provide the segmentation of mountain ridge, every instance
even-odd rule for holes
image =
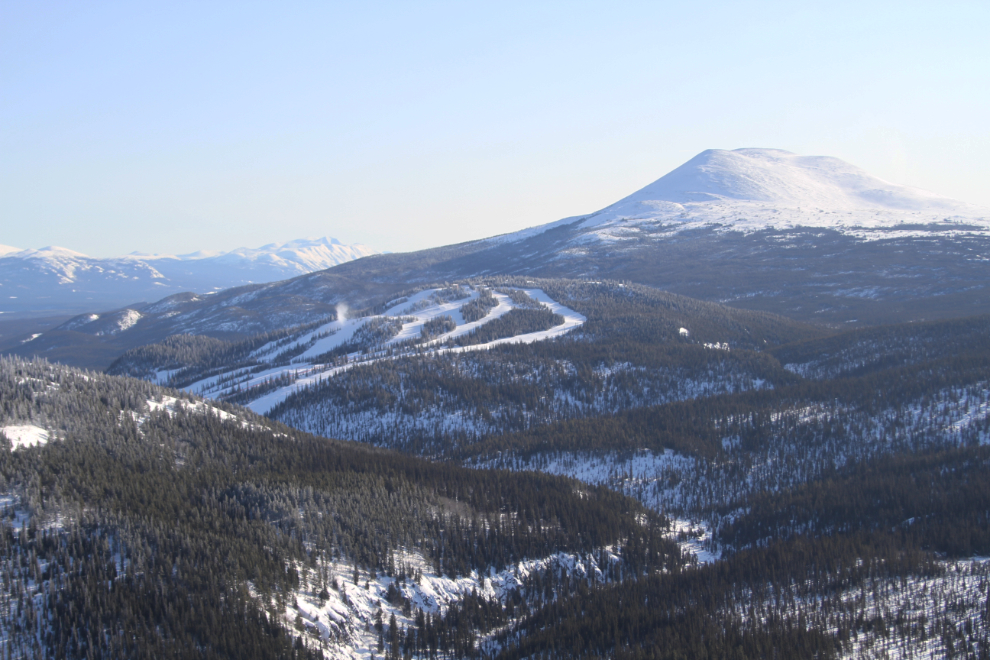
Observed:
[[[71,249],[55,246],[23,250],[0,248],[0,296],[5,314],[76,313],[160,300],[170,294],[188,291],[203,293],[247,284],[278,281],[324,269],[378,252],[361,244],[346,245],[334,238],[320,237],[268,244],[259,248],[240,248],[227,252],[196,252],[182,255],[133,253],[113,258],[94,258]]]
[[[630,230],[627,223],[660,222],[683,231],[717,223],[724,231],[739,230],[750,232],[771,228],[822,227],[843,231],[888,228],[906,224],[927,224],[949,220],[977,226],[982,233],[990,233],[990,210],[924,190],[888,182],[838,158],[823,156],[802,156],[779,149],[745,148],[732,150],[709,149],[635,192],[593,213],[576,216],[502,236],[503,240],[528,237],[564,224],[574,224],[581,229],[592,231],[622,223],[625,230]],[[597,233],[597,240],[622,240],[622,233]],[[832,218],[823,216],[822,212],[842,215]]]

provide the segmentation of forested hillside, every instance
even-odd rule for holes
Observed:
[[[288,395],[267,410],[270,416],[310,432],[435,455],[494,434],[524,430],[561,420],[591,417],[668,402],[737,391],[775,387],[799,380],[764,351],[771,346],[825,335],[823,330],[768,314],[745,312],[623,283],[506,279],[488,281],[496,290],[521,292],[517,287],[537,287],[551,299],[585,318],[579,327],[551,341],[498,345],[481,352],[420,352],[353,365],[330,376],[287,388]],[[514,313],[547,313],[515,309],[480,328],[459,346],[499,337],[494,331]],[[524,326],[515,331],[515,335],[541,328]]]
[[[493,436],[460,449],[470,464],[573,475],[589,483],[606,484],[678,519],[679,539],[706,562],[696,571],[676,577],[658,575],[621,588],[608,587],[538,611],[501,639],[500,657],[569,656],[640,658],[679,657],[665,650],[696,641],[687,657],[985,657],[990,651],[990,563],[985,559],[990,549],[990,355],[979,331],[985,324],[983,317],[858,331],[771,349],[772,356],[796,356],[816,369],[790,369],[817,379],[800,379],[769,390],[721,394],[585,419],[558,422],[516,433]]]
[[[97,375],[45,363],[5,359],[0,362],[0,474],[4,502],[0,566],[7,589],[0,605],[0,636],[12,657],[294,657],[350,652],[376,642],[372,627],[385,616],[384,637],[406,635],[428,616],[433,650],[467,652],[480,632],[526,613],[541,602],[526,575],[537,580],[545,571],[570,566],[574,584],[553,591],[561,596],[583,579],[609,580],[681,565],[676,544],[665,539],[666,521],[634,501],[608,490],[546,475],[474,471],[310,436],[229,405],[212,403],[136,380]],[[487,609],[487,619],[465,617],[475,606]],[[518,579],[491,583],[504,572]]]
[[[245,438],[250,460],[223,452],[197,466],[225,488],[219,505],[280,534],[272,552],[283,560],[288,582],[218,571],[249,590],[245,603],[290,637],[308,630],[309,650],[365,648],[383,657],[622,658],[801,657],[986,657],[989,653],[990,455],[990,357],[984,316],[837,332],[758,312],[745,312],[624,283],[492,278],[413,290],[346,315],[232,342],[182,335],[129,352],[112,369],[208,394],[217,402],[171,403],[171,413],[144,411],[139,402],[158,395],[142,393],[134,410],[139,426],[206,423],[207,404],[241,421],[240,433],[281,434],[276,450]],[[171,459],[181,472],[194,454],[182,443]],[[367,446],[390,448],[439,461],[428,463]],[[267,413],[267,420],[230,405],[236,401]],[[24,438],[12,458],[36,451]],[[291,428],[363,444],[322,440]],[[332,447],[332,461],[310,446]],[[312,548],[333,547],[325,558]]]

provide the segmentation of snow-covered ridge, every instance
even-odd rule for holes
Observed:
[[[181,262],[210,261],[229,264],[243,262],[265,263],[294,268],[301,274],[323,269],[355,259],[380,253],[362,244],[345,245],[333,237],[299,239],[282,243],[272,243],[256,248],[241,247],[227,252],[202,250],[182,255],[133,252],[123,256],[100,259],[69,249],[57,246],[48,246],[37,249],[23,249],[0,245],[0,258],[48,261],[54,264],[68,266],[72,260],[149,262],[177,261]]]
[[[163,412],[171,417],[180,411],[188,413],[203,415],[211,415],[226,423],[235,423],[245,428],[258,430],[262,427],[250,422],[241,416],[233,414],[202,401],[190,401],[164,395],[156,399],[147,400],[147,412],[129,411],[130,416],[140,427],[149,419],[151,414]],[[122,416],[129,413],[121,412]]]
[[[818,156],[802,156],[778,149],[740,149],[729,151],[716,149],[705,151],[656,181],[604,210],[601,215],[613,215],[636,204],[648,203],[655,209],[679,210],[686,204],[727,200],[770,203],[790,207],[827,208],[832,210],[891,209],[910,211],[929,211],[956,214],[972,211],[975,207],[926,191],[887,182],[837,158]]]
[[[279,281],[325,269],[379,252],[364,245],[345,245],[333,238],[310,238],[281,243],[273,243],[257,248],[241,248],[227,252],[211,252],[201,251],[183,255],[134,253],[113,258],[96,258],[71,250],[55,246],[24,250],[0,245],[0,286],[17,294],[3,297],[4,308],[0,312],[14,312],[41,308],[55,310],[111,309],[137,303],[158,300],[175,293],[191,291],[205,293],[249,284]]]
[[[918,225],[936,225],[946,233],[964,232],[990,235],[990,209],[954,200],[931,192],[887,182],[837,158],[799,155],[776,149],[741,149],[733,150],[707,150],[661,178],[600,211],[584,216],[577,216],[495,239],[501,242],[527,238],[558,225],[575,223],[585,241],[615,242],[637,238],[644,222],[673,232],[716,226],[724,230],[751,232],[770,228],[819,227],[841,231],[865,240],[889,236],[886,232],[897,231],[899,237],[918,233]],[[929,227],[924,235],[932,235]]]

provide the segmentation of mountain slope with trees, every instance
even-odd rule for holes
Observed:
[[[212,403],[136,380],[104,376],[46,363],[0,360],[0,426],[8,442],[0,453],[4,504],[0,565],[8,589],[0,611],[0,627],[8,650],[37,657],[161,657],[199,652],[208,657],[312,657],[348,642],[285,626],[296,592],[342,561],[364,576],[396,576],[395,556],[409,551],[424,558],[424,573],[454,577],[517,565],[520,561],[563,553],[588,554],[610,547],[619,565],[635,572],[681,565],[677,546],[663,538],[664,519],[612,491],[544,475],[473,471],[310,436],[229,405]],[[476,623],[444,619],[460,607],[430,613],[436,626],[470,638],[478,633]],[[46,441],[11,445],[8,436],[26,428],[36,429]]]

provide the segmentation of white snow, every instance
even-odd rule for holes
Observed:
[[[730,351],[731,349],[727,342],[716,342],[712,343],[705,343],[704,347],[711,350],[719,350]]]
[[[123,331],[128,329],[137,323],[143,316],[138,311],[131,309],[126,309],[117,322],[118,331]]]
[[[255,249],[247,248],[239,248],[227,253],[200,252],[178,256],[180,260],[212,259],[219,264],[246,262],[280,267],[288,272],[294,270],[299,274],[303,274],[323,270],[342,263],[367,256],[378,254],[378,251],[361,244],[346,245],[334,238],[324,237],[317,238],[312,237],[281,243],[272,243]]]
[[[163,411],[171,417],[179,410],[199,414],[216,416],[221,422],[238,422],[242,427],[255,429],[260,427],[239,416],[224,411],[203,401],[192,402],[164,395],[159,399],[150,399],[146,401],[149,413],[143,414],[130,410],[130,416],[139,426],[144,424],[152,413]]]
[[[673,526],[669,537],[677,542],[683,554],[692,558],[700,565],[713,563],[721,558],[721,552],[710,550],[710,542],[712,538],[711,532],[707,523],[703,521],[693,521],[674,518],[671,522]]]
[[[113,335],[127,330],[135,325],[143,316],[141,313],[136,310],[128,308],[122,311],[114,320],[112,325],[105,329],[98,332],[97,335]]]
[[[486,350],[499,345],[543,341],[564,335],[583,324],[587,319],[577,312],[556,302],[540,289],[523,289],[531,298],[564,318],[564,323],[546,330],[503,338],[480,344],[450,347],[446,342],[465,335],[511,311],[515,306],[508,295],[492,292],[498,303],[479,321],[466,323],[460,312],[462,306],[478,297],[478,291],[472,291],[469,297],[452,301],[438,302],[439,289],[426,289],[394,305],[378,316],[353,318],[328,323],[284,345],[268,344],[251,354],[256,359],[269,362],[281,351],[305,345],[307,349],[294,358],[288,366],[277,366],[257,372],[233,371],[196,382],[185,389],[207,397],[218,397],[232,392],[235,387],[241,390],[264,385],[273,378],[289,377],[293,383],[264,393],[245,405],[263,415],[301,388],[332,377],[357,365],[393,359],[411,354],[439,354]],[[381,318],[397,320],[402,323],[401,331],[369,352],[355,351],[330,363],[314,362],[319,356],[348,343],[365,324]],[[415,349],[403,348],[407,343],[419,339],[424,323],[441,315],[449,315],[457,326],[448,333],[417,345]]]
[[[666,234],[701,228],[750,232],[771,228],[819,227],[837,230],[864,240],[918,236],[969,234],[990,235],[990,210],[925,191],[887,182],[837,158],[798,155],[777,149],[707,150],[656,181],[604,209],[585,216],[576,216],[489,240],[496,242],[518,241],[563,224],[577,224],[582,233],[574,241],[575,246],[589,242],[620,242],[636,236],[640,226],[648,224]],[[917,225],[936,225],[938,230],[918,229]]]
[[[840,645],[840,657],[852,659],[884,658],[891,660],[920,658],[974,657],[967,650],[986,643],[986,625],[987,581],[990,576],[990,560],[982,556],[967,559],[935,562],[928,574],[864,579],[862,584],[848,588],[839,594],[842,606],[820,607],[818,597],[806,595],[804,585],[774,583],[769,597],[741,601],[737,606],[737,616],[744,625],[762,626],[771,617],[802,617],[809,628],[836,633],[838,620],[848,627],[854,621],[849,639]],[[881,618],[886,622],[883,626],[871,625]],[[947,642],[953,645],[955,653],[948,651]],[[940,618],[946,627],[935,626]]]
[[[919,634],[921,628],[941,615],[946,615],[954,633],[965,631],[967,622],[978,635],[985,637],[987,592],[987,581],[990,576],[990,560],[982,556],[963,560],[938,562],[943,574],[933,576],[912,576],[905,580],[890,580],[876,581],[860,589],[853,589],[844,594],[842,600],[849,605],[858,606],[867,618],[882,616],[887,621],[896,621],[898,625],[889,627],[886,635],[876,629],[858,635],[843,648],[842,658],[887,658],[894,659],[952,657],[945,645],[946,636]],[[958,638],[955,643],[957,657],[965,657],[969,654],[958,652],[963,645]]]
[[[363,245],[345,245],[332,238],[313,238],[266,245],[259,248],[241,248],[228,252],[198,252],[184,255],[132,253],[128,255],[108,258],[97,258],[56,246],[23,250],[0,246],[0,284],[17,288],[21,293],[12,305],[17,309],[29,309],[43,299],[48,303],[72,301],[71,308],[83,303],[98,309],[115,309],[140,300],[158,300],[170,294],[193,291],[201,293],[249,284],[279,281],[325,269],[379,252]]]
[[[336,333],[324,339],[317,340],[314,345],[298,357],[300,361],[328,352],[352,339],[355,332],[367,322],[370,318],[358,318],[354,319],[347,319],[342,322],[336,321],[321,327],[317,331],[333,331]]]
[[[66,329],[74,329],[93,322],[99,319],[100,315],[93,313],[83,315],[66,323],[62,327]]]
[[[42,446],[46,444],[50,438],[49,431],[40,427],[30,424],[24,424],[20,425],[11,425],[0,427],[0,431],[11,441],[12,451],[25,447]]]
[[[324,269],[379,252],[365,245],[357,244],[346,245],[332,237],[310,237],[282,243],[272,243],[256,248],[241,247],[228,252],[204,250],[179,255],[167,254],[152,254],[133,252],[121,258],[134,261],[153,262],[172,261],[189,262],[193,261],[214,263],[218,266],[253,264],[259,267],[274,267],[282,269],[288,274],[304,274]]]
[[[535,453],[525,459],[513,453],[502,454],[494,459],[467,464],[471,467],[537,471],[555,475],[568,476],[592,485],[602,485],[636,499],[660,513],[670,513],[671,509],[685,510],[686,495],[682,475],[694,477],[704,463],[695,458],[667,450],[660,452],[645,449],[637,451],[620,451]],[[704,523],[693,523],[696,527]]]
[[[356,585],[353,579],[354,565],[346,560],[324,563],[316,572],[301,568],[301,587],[286,599],[288,603],[281,615],[285,625],[303,635],[302,639],[310,648],[322,650],[330,659],[368,659],[373,651],[379,659],[383,654],[377,650],[378,634],[374,626],[378,612],[386,628],[384,638],[388,639],[387,626],[391,616],[395,616],[397,624],[403,627],[414,625],[415,612],[419,609],[433,614],[446,612],[449,607],[473,592],[490,599],[496,598],[504,602],[531,575],[552,569],[561,571],[564,575],[583,578],[593,583],[604,581],[604,572],[598,564],[597,553],[580,554],[558,553],[546,557],[524,560],[499,572],[492,568],[457,578],[439,574],[420,553],[400,549],[396,554],[396,564],[405,566],[408,573],[421,572],[418,582],[410,576],[404,583],[395,577],[360,570]],[[394,584],[411,603],[413,616],[406,616],[400,607],[389,602],[386,597],[389,586]],[[606,548],[606,561],[615,562],[620,559],[613,548]],[[327,600],[321,601],[318,596],[327,577]],[[274,608],[274,602],[262,603],[267,608]]]

